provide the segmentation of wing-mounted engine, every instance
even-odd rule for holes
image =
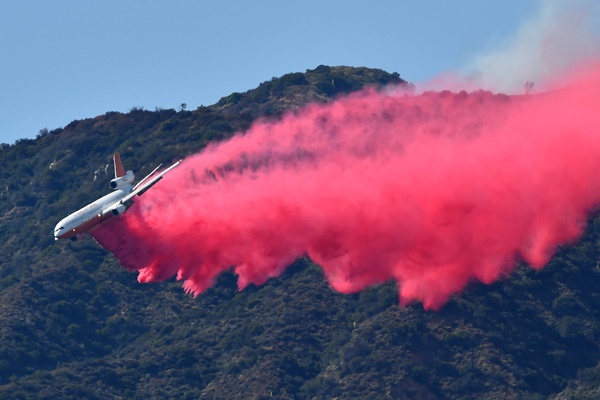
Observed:
[[[127,210],[127,206],[121,203],[116,203],[118,204],[113,204],[113,205],[106,208],[100,213],[98,215],[99,218],[104,218],[108,216],[112,215],[116,217],[121,215],[122,214]]]
[[[126,185],[132,185],[134,181],[135,177],[133,172],[131,171],[127,171],[125,175],[115,178],[110,181],[110,188],[113,189],[118,189]]]
[[[124,213],[126,210],[127,209],[125,205],[121,204],[116,207],[112,209],[111,213],[115,216],[118,216]]]

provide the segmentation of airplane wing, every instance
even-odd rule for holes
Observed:
[[[146,180],[152,176],[162,165],[163,164],[159,164],[153,171],[141,180],[134,186],[132,190],[135,190],[139,187],[143,185]]]
[[[164,175],[180,164],[183,160],[180,160],[155,176],[152,176],[158,169],[160,166],[156,168],[148,175],[144,178],[133,188],[132,192],[120,200],[120,204],[124,204],[130,201],[134,196],[143,194],[149,189],[162,179]]]

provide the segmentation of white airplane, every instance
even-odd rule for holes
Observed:
[[[182,160],[180,160],[155,176],[153,176],[161,165],[156,168],[147,176],[134,186],[134,173],[130,171],[125,172],[118,152],[113,155],[115,174],[115,178],[110,181],[110,186],[114,191],[108,194],[66,217],[57,224],[54,230],[54,234],[55,240],[62,239],[70,239],[74,241],[83,237],[84,234],[91,231],[101,223],[110,218],[118,216],[124,213],[133,202],[136,195],[140,196],[162,179],[165,174],[180,164]]]

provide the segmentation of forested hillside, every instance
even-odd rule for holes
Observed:
[[[269,280],[265,285],[238,291],[233,274],[222,275],[216,286],[196,298],[186,295],[177,281],[142,285],[92,240],[55,242],[51,230],[62,217],[106,193],[112,172],[112,153],[119,150],[126,166],[142,177],[161,162],[168,163],[201,150],[210,142],[223,140],[247,129],[258,118],[277,118],[284,112],[312,102],[326,102],[366,86],[380,88],[388,84],[411,87],[397,75],[374,69],[320,66],[316,69],[272,79],[245,93],[232,93],[213,105],[190,110],[157,109],[152,111],[135,108],[128,113],[110,112],[94,118],[73,121],[62,129],[40,132],[38,138],[0,147],[0,399],[269,399],[468,399],[473,398],[520,399],[592,399],[600,397],[600,257],[600,218],[592,216],[585,235],[578,243],[561,248],[546,268],[537,271],[524,267],[492,285],[474,284],[438,312],[424,311],[420,304],[399,306],[396,286],[392,282],[352,295],[337,294],[328,286],[319,267],[307,259],[300,259],[279,278]]]

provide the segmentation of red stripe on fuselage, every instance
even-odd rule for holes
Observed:
[[[102,223],[113,216],[110,212],[104,216],[97,215],[91,219],[72,229],[57,237],[60,239],[68,239],[73,237],[87,232],[91,230],[98,225]]]

